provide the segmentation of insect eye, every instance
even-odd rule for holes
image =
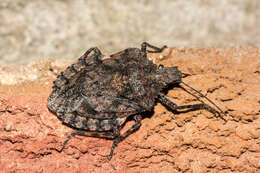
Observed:
[[[164,66],[160,64],[158,68],[159,69],[163,69],[164,67]]]

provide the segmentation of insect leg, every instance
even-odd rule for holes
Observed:
[[[168,47],[165,45],[163,47],[159,48],[150,44],[146,42],[143,42],[141,46],[141,51],[147,53],[145,52],[152,53],[158,53],[164,51],[162,50]],[[147,47],[154,49],[152,50],[147,50]]]
[[[188,87],[194,91],[198,94],[201,95],[199,96],[204,98],[217,108],[223,115],[226,115],[224,111],[223,113],[223,110],[218,107],[215,103],[205,96],[195,89],[182,81],[181,82],[182,84]],[[186,92],[186,89],[182,87],[180,88],[184,89]]]
[[[93,57],[94,55],[94,59],[97,63],[101,63],[103,61],[99,58],[101,57],[101,52],[97,47],[93,47],[89,49],[79,58],[82,59],[85,61],[87,57],[88,59],[89,54],[93,51],[94,52]]]
[[[167,98],[164,96],[166,95],[160,94],[158,99],[159,99],[160,102],[167,107],[174,111],[178,110],[189,109],[188,111],[203,109],[204,109],[214,114],[219,116],[220,117],[224,120],[227,121],[221,117],[219,112],[218,112],[212,108],[207,105],[203,103],[199,104],[192,104],[179,106]]]
[[[111,159],[113,155],[114,150],[118,144],[119,143],[122,141],[128,136],[133,133],[140,128],[141,124],[141,119],[142,119],[141,115],[136,115],[134,116],[135,124],[123,134],[114,139],[113,144],[112,144],[110,153],[108,157],[110,158],[108,159]]]
[[[72,132],[67,136],[67,137],[65,141],[63,142],[61,151],[63,150],[70,139],[76,135],[81,136],[94,137],[105,138],[110,139],[114,139],[115,137],[114,133],[112,132],[91,132],[76,130]]]

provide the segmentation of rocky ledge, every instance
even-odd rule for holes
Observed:
[[[51,91],[52,82],[55,78],[57,73],[65,69],[73,60],[48,60],[19,65],[5,66],[0,66],[0,169],[5,172],[208,172],[240,172],[258,172],[260,167],[260,49],[256,47],[236,47],[232,48],[205,48],[201,49],[179,48],[171,48],[166,50],[161,54],[152,54],[148,56],[157,64],[163,64],[167,66],[179,66],[180,70],[191,75],[183,79],[187,83],[200,91],[212,100],[228,114],[224,117],[227,122],[204,110],[174,114],[160,104],[156,105],[152,114],[144,117],[141,128],[135,133],[119,144],[112,159],[108,161],[106,157],[113,141],[88,137],[74,137],[61,153],[61,144],[72,129],[62,124],[55,115],[47,110],[47,99]],[[199,102],[181,88],[173,88],[168,93],[169,98],[180,105],[185,104]],[[130,120],[123,130],[127,128],[134,123]]]

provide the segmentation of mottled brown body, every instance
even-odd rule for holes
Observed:
[[[173,110],[189,108],[206,108],[205,104],[178,106],[169,100],[161,93],[162,89],[167,87],[171,84],[178,84],[182,82],[182,74],[177,67],[169,67],[157,66],[147,59],[147,52],[160,52],[166,47],[158,48],[143,42],[141,49],[135,48],[130,48],[105,58],[97,48],[91,48],[74,64],[68,67],[65,71],[60,74],[54,82],[53,90],[48,100],[48,108],[57,115],[57,116],[63,123],[76,129],[65,141],[63,146],[65,146],[70,137],[76,135],[81,135],[111,138],[115,139],[111,149],[110,158],[113,154],[113,151],[117,144],[141,126],[141,113],[152,110],[156,102],[159,101]],[[124,134],[119,133],[128,116],[133,116],[136,123]],[[153,48],[153,51],[148,51],[147,47]]]

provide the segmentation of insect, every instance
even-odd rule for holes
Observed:
[[[128,48],[115,54],[113,54],[108,57],[104,56],[97,47],[91,48],[86,51],[84,55],[80,57],[78,61],[70,66],[63,72],[60,73],[54,83],[52,92],[48,99],[48,106],[49,110],[56,114],[59,119],[66,125],[76,129],[69,134],[63,144],[63,149],[71,138],[76,135],[98,137],[102,138],[113,139],[113,142],[109,156],[107,157],[112,158],[114,150],[118,143],[137,130],[141,125],[142,113],[152,110],[157,101],[174,111],[185,109],[205,109],[221,117],[220,114],[225,114],[221,109],[205,96],[182,81],[182,79],[185,75],[176,66],[170,67],[165,67],[162,65],[157,66],[147,58],[147,53],[153,53],[162,52],[167,46],[161,48],[155,47],[145,42],[141,44],[141,49],[137,48]],[[162,90],[172,85],[179,85],[182,84],[197,92],[200,96],[205,98],[219,110],[219,112],[203,103],[179,106],[166,97]],[[119,134],[126,120],[129,116],[133,117],[135,124],[123,134]]]

